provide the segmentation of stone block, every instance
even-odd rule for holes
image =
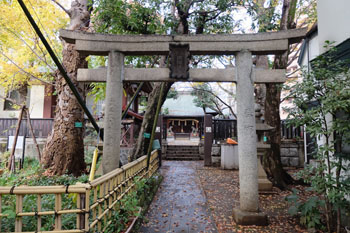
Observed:
[[[300,166],[299,165],[299,158],[297,157],[292,157],[294,158],[290,158],[289,161],[289,166],[296,167]]]
[[[287,157],[281,157],[281,161],[283,166],[289,166],[289,158]]]
[[[122,164],[123,165],[127,164],[128,162],[128,157],[130,152],[131,154],[132,148],[121,148],[120,151],[120,161]]]
[[[286,154],[289,154],[289,148],[281,148],[280,150],[281,156],[289,156]]]
[[[264,179],[258,179],[258,190],[261,191],[270,191],[272,190],[272,186],[273,186],[271,182],[266,178]]]
[[[201,142],[201,144],[199,144],[199,152],[201,156],[204,156],[204,146]]]
[[[215,164],[220,164],[221,160],[221,157],[219,156],[212,156],[212,163]]]
[[[235,222],[239,225],[251,225],[264,226],[268,225],[268,222],[267,215],[261,212],[249,212],[241,210],[237,208],[234,208],[233,211],[233,217]]]
[[[298,148],[290,148],[289,151],[289,155],[287,156],[292,157],[298,157]]]
[[[213,143],[211,155],[214,156],[220,156],[220,151],[221,153],[220,146],[221,145],[214,144]]]

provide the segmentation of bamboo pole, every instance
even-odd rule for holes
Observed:
[[[23,209],[23,196],[21,195],[16,195],[16,213],[19,214],[17,213],[22,213]],[[22,216],[21,218],[20,216],[15,219],[15,232],[22,232]]]
[[[37,211],[38,213],[41,212],[41,195],[39,195],[41,194],[37,195]],[[41,229],[41,217],[39,214],[37,217],[37,231],[40,231]]]
[[[41,154],[39,146],[36,140],[36,139],[33,129],[31,122],[29,110],[26,107],[27,118],[28,124],[32,135],[33,141],[37,149],[38,153],[39,164],[41,161]]]
[[[60,209],[61,211],[62,205],[62,194],[56,194],[55,197],[55,230],[61,230],[62,226],[62,221],[61,214],[59,214]]]
[[[13,194],[21,194],[25,195],[32,194],[61,194],[66,193],[67,186],[61,185],[59,186],[20,186],[13,188]],[[86,188],[90,188],[90,184],[81,184],[79,185],[70,185],[69,188],[68,193],[85,193],[86,189]],[[12,187],[4,186],[0,186],[0,194],[10,194]]]
[[[85,225],[84,228],[84,232],[89,232],[90,228],[89,230],[89,225],[90,209],[90,190],[88,189],[86,190],[85,199],[85,212],[84,221]]]
[[[155,130],[157,125],[159,114],[161,108],[162,96],[163,96],[164,82],[161,87],[160,93],[158,101],[157,106],[155,117],[153,124],[151,136],[149,145],[148,149],[147,158],[147,171],[149,167],[150,158],[152,150],[154,137],[155,137]]]
[[[15,174],[15,160],[14,156],[17,142],[17,140],[19,133],[20,128],[22,119],[23,117],[23,113],[25,108],[24,104],[21,108],[21,109],[17,123],[15,136],[12,149],[11,150],[10,160],[8,165],[8,169],[14,172]]]
[[[0,195],[0,232],[1,230],[2,216],[2,195]]]
[[[97,161],[98,155],[98,149],[97,147],[94,151],[93,158],[90,171],[89,181],[92,182],[90,181],[94,180],[95,173]]]

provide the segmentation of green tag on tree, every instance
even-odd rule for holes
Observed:
[[[82,128],[83,127],[83,123],[81,122],[75,122],[75,128]]]
[[[150,136],[150,133],[144,133],[144,138],[150,138],[151,134]]]

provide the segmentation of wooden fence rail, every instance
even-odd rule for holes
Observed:
[[[82,183],[74,185],[46,186],[34,186],[0,187],[0,232],[51,232],[55,233],[96,232],[103,232],[103,228],[107,226],[109,218],[112,216],[113,211],[117,211],[120,206],[120,200],[126,195],[136,189],[136,182],[141,179],[151,177],[158,168],[159,163],[157,150],[152,151],[149,169],[147,171],[147,157],[144,156],[132,162],[110,172],[96,179],[89,183]],[[15,216],[11,216],[11,214],[8,210],[10,202],[15,200]],[[43,230],[43,227],[47,228],[50,223],[49,229]]]
[[[38,137],[47,137],[50,132],[51,132],[53,125],[53,120],[52,118],[40,119],[36,119],[34,118],[30,120],[33,127],[35,136]],[[18,119],[16,118],[1,118],[0,121],[0,137],[4,137],[13,136],[15,135],[16,126]],[[22,136],[26,136],[30,137],[31,135],[30,131],[29,126],[27,126],[27,121],[28,120],[24,119],[21,124],[19,135]]]
[[[225,140],[230,137],[231,138],[236,138],[237,136],[237,122],[236,120],[226,119],[213,119],[213,139],[219,141],[221,140]],[[303,139],[303,127],[301,126],[297,127],[288,125],[287,121],[285,120],[281,120],[281,138],[284,139]]]

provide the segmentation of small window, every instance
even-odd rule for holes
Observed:
[[[8,92],[6,97],[12,100],[16,103],[21,104],[25,102],[27,95],[27,87],[25,86],[18,89],[12,90]],[[4,110],[8,111],[19,110],[18,106],[11,101],[7,100],[5,100],[4,106]]]

